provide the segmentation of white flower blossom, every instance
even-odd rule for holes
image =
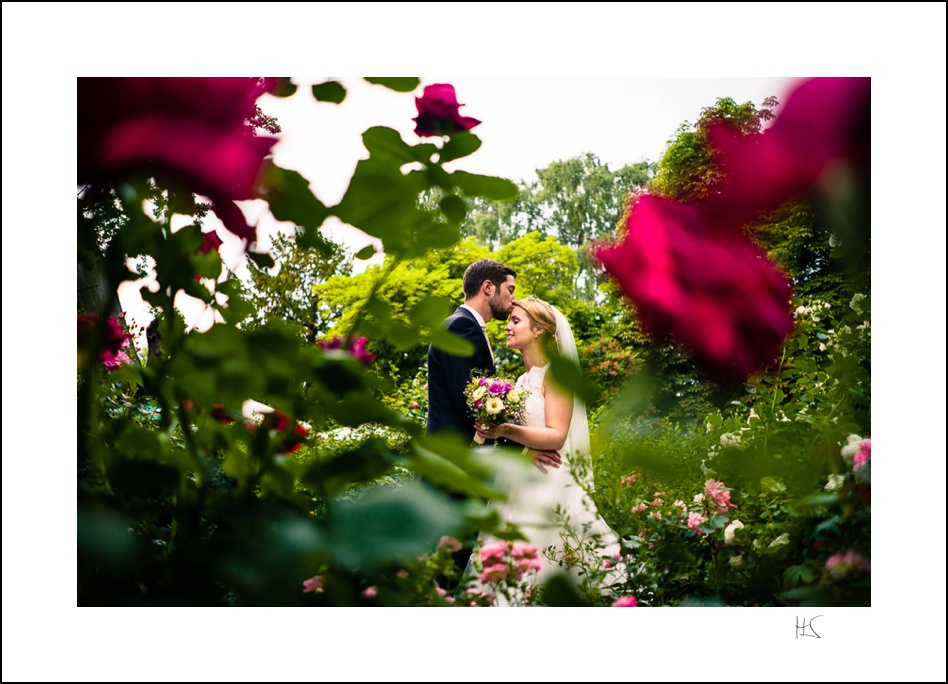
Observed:
[[[730,546],[741,544],[741,540],[737,539],[735,535],[736,531],[744,528],[744,524],[740,520],[735,520],[725,527],[724,533],[725,545]]]
[[[700,493],[696,495],[695,496],[693,500],[696,503],[701,504],[704,500],[704,494]]]
[[[729,565],[736,567],[740,567],[744,564],[743,556],[739,554],[734,554],[736,555],[731,556],[728,560]]]
[[[843,484],[845,479],[843,475],[839,474],[830,474],[828,477],[828,481],[824,488],[825,490],[835,491],[839,489]]]
[[[837,247],[841,244],[839,239],[835,234],[831,234],[828,241],[829,246],[833,248]]]
[[[789,533],[783,533],[775,539],[769,544],[767,548],[777,548],[784,545],[788,545],[790,542]]]

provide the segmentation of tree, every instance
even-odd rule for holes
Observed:
[[[294,238],[278,232],[273,238],[270,253],[277,265],[271,269],[264,269],[251,262],[249,269],[250,277],[245,296],[248,303],[252,305],[254,313],[247,323],[254,324],[264,324],[273,319],[281,319],[291,325],[299,327],[302,335],[309,343],[315,343],[331,326],[331,319],[326,317],[329,308],[321,305],[316,286],[335,276],[346,276],[351,273],[352,266],[351,257],[345,248],[318,234],[319,248],[302,247]]]

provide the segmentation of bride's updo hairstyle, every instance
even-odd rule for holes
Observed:
[[[523,299],[519,299],[514,302],[513,306],[521,308],[527,315],[533,325],[534,326],[549,334],[550,338],[555,338],[556,330],[556,318],[552,306],[548,303],[531,295]]]

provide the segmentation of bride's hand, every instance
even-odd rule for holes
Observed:
[[[474,426],[478,435],[485,439],[496,439],[504,434],[504,425],[494,426],[488,426],[477,423]]]

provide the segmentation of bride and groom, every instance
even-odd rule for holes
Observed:
[[[582,531],[583,536],[597,541],[603,555],[620,556],[621,541],[600,516],[586,491],[592,484],[590,471],[571,467],[590,458],[590,438],[584,402],[560,389],[547,374],[549,359],[544,347],[554,343],[560,355],[579,363],[571,327],[561,312],[546,302],[531,296],[521,300],[514,298],[516,272],[497,261],[483,259],[470,265],[463,276],[464,303],[445,322],[446,329],[472,342],[475,350],[471,357],[454,356],[430,346],[428,353],[428,433],[452,431],[470,439],[477,435],[486,440],[505,440],[529,450],[541,475],[509,478],[500,473],[497,482],[507,492],[507,500],[493,503],[503,521],[515,524],[542,556],[536,580],[539,585],[561,569],[564,547],[562,520],[567,519],[572,529]],[[476,425],[467,408],[464,391],[473,370],[496,372],[493,354],[485,330],[486,323],[493,319],[506,320],[507,347],[521,353],[525,367],[515,386],[528,392],[524,422],[491,427]],[[462,570],[470,557],[471,549],[464,549],[454,556]]]

